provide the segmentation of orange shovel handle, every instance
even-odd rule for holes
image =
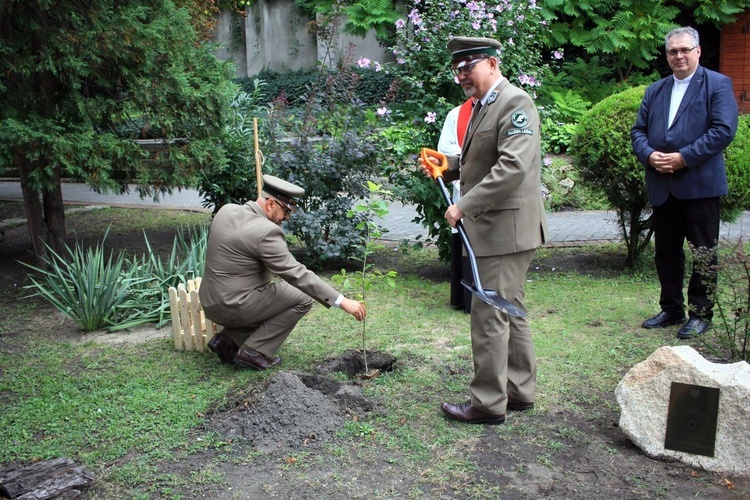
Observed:
[[[445,154],[435,150],[427,148],[421,148],[421,157],[425,165],[430,169],[432,177],[435,179],[439,177],[443,177],[443,173],[448,169],[448,165],[447,158]],[[437,159],[439,163],[432,162],[429,157]]]

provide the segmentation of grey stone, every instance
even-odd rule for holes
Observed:
[[[716,472],[746,476],[750,476],[750,382],[750,365],[745,361],[729,364],[710,363],[690,346],[670,346],[658,349],[644,361],[633,367],[618,384],[615,393],[621,412],[619,425],[624,434],[648,456],[659,459],[676,459],[693,467]],[[712,457],[665,449],[664,445],[671,386],[672,382],[716,388],[720,389],[719,408],[714,456]]]

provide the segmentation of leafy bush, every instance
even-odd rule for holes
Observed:
[[[298,212],[284,225],[294,236],[299,247],[300,257],[309,267],[318,268],[345,260],[356,254],[361,245],[363,232],[357,228],[360,221],[356,218],[349,219],[345,216],[355,202],[366,194],[367,181],[377,176],[379,162],[377,146],[366,131],[358,132],[353,130],[337,136],[325,136],[314,142],[302,137],[288,141],[277,141],[266,155],[267,163],[275,174],[306,189],[306,195],[300,202]]]
[[[544,151],[555,154],[564,154],[568,152],[572,138],[575,132],[577,125],[576,123],[568,123],[556,121],[550,118],[545,118],[542,122],[542,146]]]
[[[346,214],[355,202],[365,196],[367,183],[382,173],[381,147],[374,126],[375,114],[359,104],[354,95],[360,76],[345,60],[339,68],[336,78],[328,77],[321,81],[319,87],[309,89],[305,97],[305,108],[294,111],[289,110],[283,102],[277,101],[263,127],[265,163],[264,170],[305,188],[306,194],[300,202],[299,210],[285,225],[299,246],[300,259],[312,268],[320,268],[333,264],[339,264],[357,253],[364,235],[357,227],[359,220],[347,218]]]
[[[147,247],[147,253],[128,262],[128,266],[138,276],[142,278],[132,284],[129,293],[131,300],[118,308],[117,322],[108,329],[112,331],[133,327],[145,323],[155,323],[157,327],[161,327],[171,319],[168,289],[203,275],[205,265],[208,236],[208,225],[201,226],[181,228],[176,234],[169,257],[165,261],[153,251],[145,233],[144,237]]]
[[[636,265],[645,247],[649,243],[652,231],[648,220],[643,218],[643,213],[649,213],[643,166],[637,159],[632,150],[630,133],[646,87],[641,86],[610,96],[597,104],[581,119],[571,145],[575,165],[581,177],[581,181],[594,191],[600,193],[617,213],[619,225],[628,249],[625,265],[631,267]]]
[[[590,191],[580,180],[579,172],[574,167],[570,158],[563,156],[548,156],[545,160],[542,170],[542,187],[546,209],[553,212],[574,209],[598,210],[607,208],[607,202],[599,195]]]
[[[66,246],[67,257],[59,254],[48,248],[49,255],[43,258],[45,268],[26,265],[39,274],[29,276],[32,284],[26,287],[36,292],[31,296],[40,296],[77,323],[84,332],[88,332],[117,324],[117,309],[128,302],[130,287],[135,283],[145,279],[138,276],[135,269],[127,265],[123,254],[105,256],[103,242],[85,250],[79,241],[72,248]]]
[[[722,221],[735,221],[744,209],[750,209],[750,115],[745,114],[739,116],[738,128],[734,140],[724,152],[729,194],[722,199]]]
[[[337,70],[324,70],[320,68],[314,68],[281,72],[272,70],[264,70],[251,77],[238,79],[238,82],[245,92],[252,93],[254,86],[254,81],[259,80],[265,83],[265,94],[269,101],[281,98],[291,107],[305,106],[308,90],[320,87],[325,80],[331,77],[337,78]],[[388,93],[394,79],[393,75],[385,71],[371,71],[358,67],[354,67],[349,70],[357,73],[359,78],[353,94],[355,98],[365,104],[372,106],[379,104]]]
[[[708,290],[715,303],[714,328],[701,337],[703,344],[711,351],[718,355],[727,353],[730,360],[735,361],[742,360],[750,362],[750,257],[747,252],[746,245],[741,238],[737,241],[729,242],[725,240],[721,241],[717,249],[718,255],[718,264],[712,263],[715,252],[698,249],[694,252],[695,265],[704,275],[717,274],[717,286]]]
[[[229,203],[243,204],[257,195],[257,180],[255,168],[256,159],[254,152],[254,118],[265,116],[268,112],[261,106],[264,98],[265,82],[253,80],[252,93],[241,91],[232,99],[230,119],[222,137],[223,144],[226,155],[226,161],[212,164],[200,172],[198,188],[203,200],[202,205],[208,208],[212,207],[215,214],[222,205]]]

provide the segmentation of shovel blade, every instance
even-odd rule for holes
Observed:
[[[496,293],[495,290],[487,289],[480,290],[465,280],[461,280],[461,284],[489,305],[508,315],[516,317],[526,317],[527,313],[501,296]]]

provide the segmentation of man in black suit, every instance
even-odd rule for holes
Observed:
[[[655,263],[661,286],[660,313],[642,323],[644,328],[656,328],[685,323],[683,287],[685,257],[683,249],[685,239],[696,249],[713,253],[714,264],[720,221],[720,197],[728,193],[723,151],[733,140],[738,125],[738,110],[730,78],[699,66],[701,51],[698,32],[689,26],[669,31],[665,41],[667,61],[674,74],[649,86],[638,111],[636,122],[631,131],[632,146],[637,157],[646,167],[645,177],[648,197],[653,209],[653,223],[655,238]],[[684,339],[703,333],[711,326],[713,302],[708,291],[716,282],[715,272],[702,273],[694,265],[688,287],[688,304],[689,320],[676,335]]]

